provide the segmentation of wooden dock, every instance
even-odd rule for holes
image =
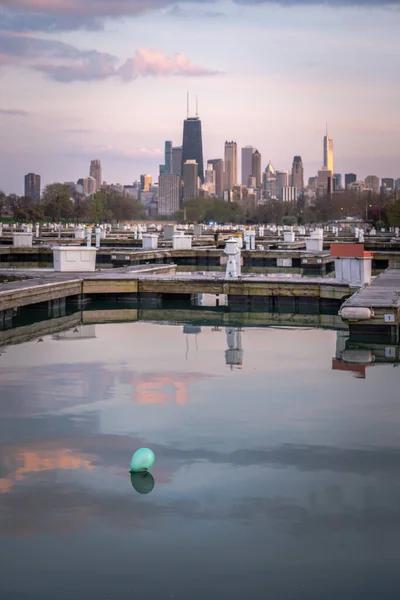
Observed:
[[[351,296],[343,305],[340,310],[343,319],[349,323],[350,331],[354,334],[368,334],[389,335],[396,344],[399,339],[400,311],[400,269],[396,269],[390,268],[375,278],[370,285],[365,286]]]

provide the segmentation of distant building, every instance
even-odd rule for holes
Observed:
[[[372,175],[365,177],[365,187],[372,190],[374,194],[379,194],[380,190],[380,181],[379,177]]]
[[[95,159],[91,161],[90,166],[90,177],[94,178],[96,182],[96,191],[100,190],[101,189],[102,181],[102,171],[101,162],[99,159]]]
[[[353,173],[348,173],[350,174],[345,174],[345,189],[347,189],[351,184],[356,182],[357,180],[357,175]]]
[[[148,191],[149,191],[152,184],[152,176],[149,174],[145,174],[140,176],[141,191],[147,192]]]
[[[182,152],[182,162],[181,173],[183,178],[184,172],[184,166],[187,161],[196,161],[198,169],[198,176],[202,184],[204,181],[203,152],[202,139],[202,128],[201,121],[198,116],[195,117],[188,117],[184,122]]]
[[[285,202],[296,202],[297,200],[297,190],[295,187],[291,186],[287,186],[282,188],[282,200]]]
[[[204,190],[206,190],[210,196],[215,196],[216,194],[216,173],[214,169],[212,164],[209,162],[207,164],[207,168],[205,174],[205,184],[202,186]]]
[[[136,185],[124,185],[123,191],[124,189],[124,194],[129,196],[135,199],[139,199],[139,192],[140,190],[138,186]]]
[[[317,187],[317,185],[318,177],[314,176],[313,176],[309,178],[308,183],[308,188],[311,190],[315,191]]]
[[[261,187],[262,180],[261,177],[261,172],[262,168],[261,163],[262,158],[260,153],[256,150],[255,150],[252,156],[252,170],[251,175],[255,178],[256,182],[256,186],[257,188]]]
[[[257,178],[253,176],[249,176],[247,180],[247,187],[250,189],[255,189],[257,186],[256,179]]]
[[[265,194],[267,198],[277,198],[277,183],[276,172],[270,160],[263,175],[263,187]]]
[[[179,175],[169,174],[166,173],[159,176],[158,205],[158,214],[163,215],[171,215],[179,210],[180,188],[180,179]]]
[[[398,178],[397,180],[396,178],[395,184],[395,188],[396,190],[400,190],[400,178]]]
[[[382,181],[381,186],[384,188],[393,190],[395,187],[394,178],[383,178]]]
[[[303,164],[301,156],[295,156],[293,160],[292,169],[291,186],[299,190],[304,190],[304,171]]]
[[[333,139],[328,136],[328,132],[327,130],[324,138],[323,147],[323,159],[324,159],[323,163],[325,170],[330,171],[333,175],[334,171],[334,146]]]
[[[334,173],[333,177],[333,181],[334,191],[338,191],[342,189],[342,175],[338,173]]]
[[[41,192],[41,176],[33,173],[28,173],[30,174],[25,175],[25,180],[24,193],[26,197],[29,197],[36,202],[40,202]]]
[[[283,188],[285,188],[289,186],[289,175],[288,171],[276,171],[277,194],[277,197],[281,200],[283,200]]]
[[[177,175],[181,177],[182,169],[182,146],[172,147],[172,153],[171,158],[172,162],[171,167],[171,173]]]
[[[224,185],[224,189],[229,191],[233,189],[233,187],[237,185],[237,146],[236,142],[230,141],[225,143],[225,170]]]
[[[241,152],[242,160],[242,178],[241,180],[243,185],[246,185],[247,180],[249,176],[253,175],[253,163],[252,161],[255,150],[254,146],[249,145],[242,148]]]
[[[322,196],[333,193],[333,175],[331,171],[326,169],[322,169],[318,172],[317,185],[317,192],[319,196]]]
[[[215,193],[217,197],[222,199],[224,196],[224,161],[221,159],[212,159],[208,161],[208,165],[212,166],[215,173]]]
[[[91,196],[96,193],[97,188],[96,187],[96,179],[93,177],[89,176],[89,177],[83,179],[83,191],[84,195],[88,197]]]
[[[189,200],[189,199],[198,197],[199,186],[198,163],[194,160],[187,160],[184,164],[183,176],[184,188],[184,192],[183,196],[184,200]]]

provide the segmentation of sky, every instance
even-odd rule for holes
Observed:
[[[23,194],[24,175],[31,171],[42,175],[42,186],[57,181],[73,181],[89,175],[90,159],[101,158],[104,181],[131,185],[143,172],[158,176],[158,165],[163,162],[164,140],[172,140],[175,145],[182,144],[182,127],[186,112],[186,95],[190,92],[190,114],[194,114],[197,95],[203,130],[204,160],[223,157],[225,140],[235,140],[240,148],[250,143],[261,152],[263,168],[271,160],[276,169],[290,169],[294,155],[302,155],[306,177],[316,174],[322,163],[326,122],[335,144],[335,172],[355,172],[360,179],[368,175],[400,178],[400,36],[400,0],[180,0],[0,0],[0,190]]]

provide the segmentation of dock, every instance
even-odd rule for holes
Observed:
[[[374,279],[371,284],[363,287],[346,300],[341,308],[340,313],[343,319],[348,322],[350,330],[353,335],[376,335],[389,336],[394,343],[399,343],[400,307],[400,268],[389,268]]]

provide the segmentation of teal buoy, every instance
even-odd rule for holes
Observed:
[[[131,460],[130,471],[132,473],[145,472],[149,470],[153,465],[155,460],[155,456],[152,450],[147,448],[139,448],[134,454]]]
[[[131,473],[131,483],[134,489],[140,494],[149,494],[153,490],[155,485],[155,481],[151,473],[147,472],[137,472]]]

